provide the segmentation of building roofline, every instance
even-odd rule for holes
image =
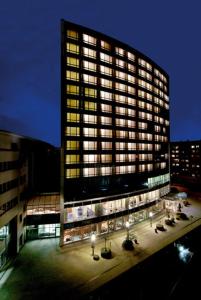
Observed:
[[[97,35],[101,36],[107,40],[112,42],[117,43],[123,47],[126,47],[128,50],[133,51],[133,50],[141,57],[145,59],[156,67],[162,72],[163,72],[166,77],[167,75],[168,82],[169,80],[169,76],[167,72],[162,68],[154,61],[150,58],[135,48],[115,38],[111,37],[110,36],[95,30],[78,24],[71,22],[64,20],[66,19],[61,19],[61,26],[65,25],[69,25],[76,28],[81,29],[82,29],[93,35]]]

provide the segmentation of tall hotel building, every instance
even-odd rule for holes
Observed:
[[[126,44],[95,31],[62,20],[61,65],[61,136],[62,144],[61,167],[61,245],[74,241],[87,238],[94,232],[98,235],[124,228],[126,220],[132,225],[148,218],[149,212],[156,213],[163,209],[163,202],[161,197],[169,193],[169,157],[168,153],[169,133],[169,90],[167,73],[146,56]]]

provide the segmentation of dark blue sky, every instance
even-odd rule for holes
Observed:
[[[0,12],[0,128],[46,141],[58,146],[60,145],[60,18],[65,19],[104,33],[132,46],[148,56],[168,72],[170,79],[170,102],[171,140],[201,139],[201,95],[200,91],[201,83],[201,0],[170,0],[166,1],[158,0],[127,0],[121,1],[111,0],[9,0],[1,1]]]

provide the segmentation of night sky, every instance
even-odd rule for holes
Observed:
[[[201,139],[201,95],[200,91],[201,83],[201,1],[197,0],[170,0],[166,1],[158,0],[122,0],[17,0],[1,1],[0,6],[0,129],[7,130],[46,141],[56,146],[60,145],[60,18],[88,27],[106,34],[128,44],[148,56],[165,70],[170,75],[170,107],[171,141]]]

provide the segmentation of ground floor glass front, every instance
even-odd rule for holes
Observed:
[[[149,214],[151,210],[153,214],[153,215],[163,210],[163,201],[158,201],[156,204],[146,209],[143,209],[137,212],[131,213],[131,214],[115,218],[109,219],[108,220],[93,224],[90,224],[85,226],[75,227],[71,229],[66,229],[64,232],[64,244],[73,242],[90,238],[91,234],[94,233],[97,235],[101,235],[106,233],[110,233],[115,231],[120,230],[125,228],[125,223],[128,221],[130,225],[131,226],[138,223],[143,221],[149,218]]]

